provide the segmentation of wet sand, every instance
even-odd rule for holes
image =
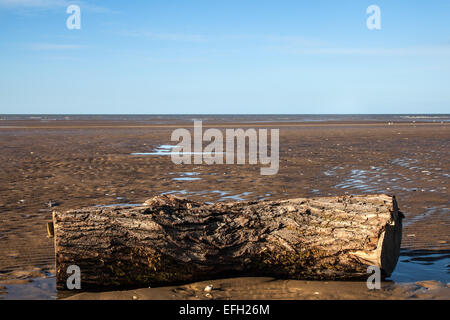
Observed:
[[[222,300],[238,299],[243,300],[294,300],[298,299],[307,300],[375,300],[398,299],[443,299],[450,300],[450,287],[435,281],[428,281],[419,283],[396,285],[392,283],[384,283],[379,290],[368,290],[365,282],[313,281],[291,280],[281,280],[259,277],[257,278],[236,278],[199,282],[182,286],[178,286],[155,288],[144,288],[133,290],[96,293],[82,293],[66,298],[70,300],[164,300],[209,300],[213,299]],[[204,291],[207,286],[212,286],[212,290],[208,292]]]
[[[160,146],[170,144],[170,135],[174,128],[192,126],[192,122],[161,124],[131,121],[16,121],[2,121],[0,128],[0,157],[3,169],[0,173],[0,298],[14,286],[21,285],[1,282],[34,279],[52,279],[54,272],[53,242],[46,235],[46,221],[51,220],[51,210],[46,203],[53,200],[58,206],[58,210],[102,204],[127,203],[140,203],[157,194],[173,193],[201,201],[216,201],[272,199],[350,194],[388,193],[396,195],[401,209],[406,215],[402,242],[404,266],[393,274],[393,281],[413,283],[422,280],[438,280],[444,284],[449,282],[450,224],[449,208],[450,140],[450,123],[400,123],[372,122],[268,123],[204,122],[204,127],[230,128],[249,127],[280,128],[280,170],[276,176],[260,176],[260,165],[174,165],[169,156],[142,156],[130,154],[152,152]],[[274,296],[262,279],[244,279],[240,286],[256,287],[268,299]],[[239,289],[229,282],[230,290],[220,298],[239,298]],[[287,298],[308,298],[290,290],[278,294]],[[364,293],[353,290],[355,298],[364,297]],[[435,274],[434,263],[441,263]],[[172,292],[170,287],[157,292]],[[405,267],[414,266],[409,273]],[[390,290],[392,297],[397,295]]]

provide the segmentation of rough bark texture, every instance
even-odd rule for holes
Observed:
[[[399,255],[403,214],[399,212],[395,198],[387,195],[365,195],[272,201],[203,204],[170,196],[153,197],[141,206],[100,206],[62,212],[53,211],[56,256],[57,288],[66,289],[67,267],[74,264],[81,268],[81,289],[100,289],[108,287],[155,286],[233,276],[269,276],[296,279],[346,279],[367,278],[367,265],[379,266],[385,275],[389,275],[395,267]]]

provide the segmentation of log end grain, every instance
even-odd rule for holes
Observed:
[[[364,250],[352,252],[353,255],[363,263],[372,266],[376,266],[381,269],[385,277],[389,277],[395,269],[400,255],[400,251],[402,234],[402,220],[404,217],[403,213],[399,210],[395,196],[384,195],[380,195],[380,198],[385,198],[385,201],[390,201],[392,204],[390,210],[391,214],[391,218],[381,231],[376,248],[376,249],[368,251]]]

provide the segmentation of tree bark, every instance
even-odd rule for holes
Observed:
[[[99,206],[53,213],[56,259],[57,289],[66,289],[67,269],[72,264],[80,267],[82,289],[93,290],[112,288],[155,286],[197,281],[229,276],[268,276],[295,279],[327,279],[331,280],[368,279],[367,266],[379,266],[385,276],[389,276],[395,267],[399,256],[403,215],[398,209],[395,197],[386,195],[325,197],[308,199],[304,198],[274,201],[255,201],[206,204],[169,196],[156,196],[139,206]]]

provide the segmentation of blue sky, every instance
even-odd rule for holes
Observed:
[[[192,113],[413,113],[450,113],[450,0],[423,1],[406,0],[386,1],[336,1],[194,0],[122,1],[0,0],[0,113],[138,113],[153,114]],[[381,8],[381,30],[369,30],[366,26],[366,8],[373,3]],[[75,3],[81,7],[81,30],[68,30],[66,7]]]

